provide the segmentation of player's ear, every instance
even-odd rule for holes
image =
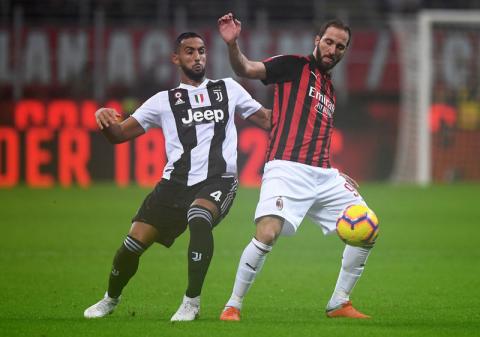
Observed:
[[[177,53],[176,52],[172,52],[171,55],[171,59],[172,63],[176,64],[174,65],[179,65],[179,57]]]
[[[314,40],[314,44],[315,46],[320,42],[321,38],[319,35],[316,35]]]

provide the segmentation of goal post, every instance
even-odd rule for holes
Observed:
[[[447,182],[459,180],[480,180],[480,25],[480,11],[436,10],[421,11],[415,19],[393,19],[392,24],[400,49],[400,60],[402,77],[399,126],[397,149],[392,177],[393,181],[426,185],[432,182]]]

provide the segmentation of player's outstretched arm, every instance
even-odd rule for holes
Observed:
[[[234,71],[238,76],[253,79],[266,79],[266,70],[265,65],[261,62],[249,60],[241,51],[238,45],[237,40],[241,31],[241,22],[234,17],[232,13],[228,13],[218,19],[218,27],[220,35],[226,43],[228,47],[229,56],[230,62]]]
[[[97,124],[104,135],[112,144],[118,144],[132,139],[144,133],[145,131],[141,125],[133,117],[129,117],[121,122],[119,120],[121,116],[115,109],[107,108],[101,108],[95,112],[95,116]]]
[[[258,111],[248,117],[247,120],[255,124],[261,128],[265,130],[270,130],[272,126],[271,124],[271,120],[272,110],[267,108],[261,107]]]

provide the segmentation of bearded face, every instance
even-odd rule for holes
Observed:
[[[176,51],[173,55],[173,62],[180,68],[183,73],[183,76],[195,82],[201,82],[205,76],[206,68],[206,49],[203,40],[197,37],[191,37],[183,40]]]
[[[328,71],[332,69],[343,57],[347,47],[349,37],[347,32],[341,29],[332,26],[327,29],[322,37],[317,36],[316,43],[315,54],[314,54],[318,68],[324,71]]]
[[[204,77],[206,72],[206,66],[199,63],[195,63],[191,68],[184,64],[180,64],[180,67],[187,77],[196,82],[197,82],[201,81]]]
[[[316,50],[317,50],[315,57],[316,55],[317,64],[318,68],[322,70],[323,71],[328,71],[332,69],[340,60],[342,58],[337,58],[336,56],[332,54],[322,55],[322,53],[320,47],[320,42],[319,44],[318,42]]]

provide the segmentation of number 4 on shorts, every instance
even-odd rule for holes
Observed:
[[[218,191],[216,191],[210,194],[211,197],[218,202],[219,202],[221,197],[222,193],[219,189]]]

